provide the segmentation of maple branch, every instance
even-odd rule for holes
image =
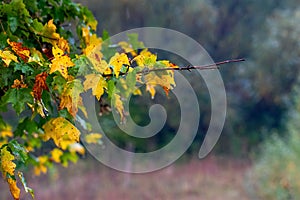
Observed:
[[[145,74],[156,71],[160,71],[173,70],[180,71],[187,70],[189,71],[193,69],[205,70],[214,69],[219,69],[219,66],[222,65],[232,63],[242,62],[246,60],[243,58],[239,58],[241,59],[232,59],[218,62],[210,64],[198,66],[193,66],[189,65],[185,67],[174,68],[170,67],[166,68],[159,68],[153,69],[145,68],[141,71],[138,71],[137,74]],[[113,74],[102,74],[103,77],[109,77],[113,76]],[[128,73],[128,69],[127,72],[123,73],[118,74],[120,75],[125,75]]]

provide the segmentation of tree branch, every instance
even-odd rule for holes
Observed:
[[[156,71],[160,71],[173,70],[180,71],[187,70],[189,71],[193,69],[205,70],[214,69],[219,69],[220,64],[221,65],[233,63],[242,62],[246,60],[243,58],[239,59],[232,59],[218,62],[210,64],[199,66],[191,66],[189,65],[185,67],[174,68],[170,67],[166,68],[159,68],[153,69],[145,68],[144,70],[136,72],[138,73],[136,74],[145,74]],[[104,74],[101,76],[106,77],[110,77],[114,75],[115,74]],[[121,75],[119,76],[125,75],[128,73],[128,69],[127,72],[118,74]]]

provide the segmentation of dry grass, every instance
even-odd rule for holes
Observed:
[[[160,199],[167,200],[179,199],[182,200],[227,200],[248,200],[244,188],[244,174],[249,166],[249,162],[240,160],[228,159],[211,156],[203,160],[194,159],[184,164],[181,163],[170,166],[162,170],[156,172],[144,174],[130,174],[118,172],[103,166],[100,163],[89,160],[82,160],[76,165],[72,165],[68,168],[60,168],[51,176],[29,177],[27,172],[27,178],[30,185],[35,191],[37,200],[70,200],[80,200],[84,199],[95,200],[109,199],[110,200],[120,200],[118,199],[129,200],[137,199],[146,200]],[[8,189],[1,183],[0,186],[1,190],[0,199],[10,199],[10,195],[4,192]],[[23,193],[22,199],[32,199]]]

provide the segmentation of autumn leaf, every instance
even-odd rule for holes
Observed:
[[[57,47],[53,47],[52,50],[54,57],[55,58],[51,60],[50,68],[51,66],[50,73],[51,74],[55,72],[55,71],[59,71],[64,78],[67,79],[68,77],[68,72],[67,68],[75,65],[71,60],[69,56],[65,55],[64,56],[64,51]]]
[[[67,82],[64,88],[63,92],[61,96],[61,101],[59,106],[59,110],[60,109],[66,108],[71,115],[75,117],[79,107],[86,116],[86,112],[82,102],[82,98],[80,95],[84,90],[80,80],[76,79],[73,80]]]
[[[83,53],[89,57],[89,55],[93,53],[98,52],[100,53],[102,43],[102,39],[100,38],[95,34],[93,34],[90,36],[86,29],[83,28],[82,33],[86,43],[86,47],[87,48],[83,49]],[[102,54],[98,54],[101,55],[102,58]]]
[[[103,54],[101,53],[102,45],[102,39],[97,37],[96,33],[90,36],[87,29],[85,28],[83,28],[82,33],[86,43],[86,47],[87,48],[83,49],[83,52],[87,57],[93,66],[93,68],[97,71],[101,73],[104,73],[108,68],[109,67],[105,60],[101,59],[103,58]]]
[[[15,42],[11,41],[8,39],[7,38],[7,43],[11,46],[13,51],[25,62],[27,62],[29,57],[30,57],[30,52],[29,48],[23,46],[21,42]]]
[[[53,22],[53,19],[49,20],[47,24],[45,24],[42,30],[41,35],[45,37],[42,37],[43,41],[43,42],[47,42],[53,45],[54,46],[56,45],[60,37],[60,36],[57,32],[56,34],[56,29],[57,29]]]
[[[134,57],[136,57],[138,55],[135,50],[136,49],[133,49],[132,45],[127,42],[123,41],[119,42],[118,45],[126,52],[124,53],[129,53]]]
[[[17,58],[11,51],[5,50],[4,51],[0,50],[0,58],[2,59],[6,66],[9,66],[10,62],[13,61],[18,63],[19,62]]]
[[[46,164],[48,161],[48,156],[47,156],[43,155],[45,156],[40,156],[37,158],[37,162],[38,162],[36,166],[34,166],[34,174],[38,176],[42,173],[46,174],[45,173],[47,172],[47,168]]]
[[[16,165],[13,161],[15,158],[8,150],[6,145],[1,151],[1,168],[3,176],[6,179],[10,189],[10,191],[14,199],[17,200],[20,198],[20,190],[17,186],[16,180],[10,177],[14,177],[14,173],[15,171]]]
[[[92,93],[99,101],[100,99],[100,98],[103,94],[104,93],[104,89],[107,89],[107,83],[103,77],[101,75],[97,74],[89,74],[85,76],[86,79],[83,84],[84,88],[84,90],[92,89]]]
[[[155,73],[150,73],[146,75],[145,76],[146,90],[150,93],[152,98],[154,98],[156,92],[155,91],[155,86],[161,86],[165,91],[167,95],[169,90],[174,88],[175,84],[174,78],[173,76],[168,74],[166,75],[157,76]]]
[[[62,162],[60,160],[60,158],[63,154],[63,151],[57,148],[55,148],[51,151],[50,155],[51,153],[51,158],[54,162],[58,163]]]
[[[14,157],[8,150],[6,145],[1,151],[1,164],[2,172],[4,177],[7,177],[7,174],[11,175],[9,176],[14,176],[14,172],[16,167],[16,164],[13,162],[12,162],[14,159]]]
[[[112,101],[113,105],[116,109],[120,116],[121,122],[125,121],[124,120],[124,108],[120,95],[119,95],[115,93],[114,93],[112,97]]]
[[[132,63],[134,60],[137,64],[137,65],[142,67],[145,66],[149,68],[149,67],[153,66],[156,62],[157,56],[146,49],[144,49],[141,53],[132,60]]]
[[[124,53],[118,54],[120,53],[116,53],[110,60],[108,65],[113,67],[113,71],[115,74],[118,79],[118,77],[120,72],[123,66],[128,66],[130,65],[129,60],[126,54]]]
[[[45,59],[43,57],[42,53],[34,48],[31,48],[30,51],[31,51],[31,55],[28,60],[28,62],[33,62],[38,63],[41,67],[43,64],[41,63],[43,63]]]
[[[2,138],[8,137],[12,137],[13,136],[12,127],[8,125],[7,125],[4,127],[3,128],[0,132],[0,137],[4,137]]]
[[[35,82],[33,88],[33,94],[35,99],[39,101],[41,100],[41,98],[43,90],[49,90],[47,85],[46,83],[46,79],[48,75],[46,72],[43,72],[35,76]]]
[[[95,144],[99,143],[99,141],[102,137],[102,135],[98,133],[90,133],[86,135],[85,136],[85,141],[89,144]]]
[[[69,145],[74,143],[79,142],[79,138],[80,134],[79,130],[71,123],[69,121],[62,117],[57,117],[59,118],[54,118],[50,120],[45,124],[43,125],[44,133],[44,140],[46,141],[50,139],[53,139],[54,143],[59,147],[64,150],[66,150]]]
[[[50,19],[47,24],[45,24],[40,34],[43,36],[42,39],[43,42],[46,42],[52,44],[52,46],[57,47],[64,51],[69,52],[70,52],[70,48],[68,42],[56,32],[57,28],[55,24],[53,23],[53,19]]]
[[[17,79],[15,79],[14,82],[14,84],[10,87],[19,89],[22,88],[27,88],[28,87],[27,84],[24,83],[22,79],[21,81]]]

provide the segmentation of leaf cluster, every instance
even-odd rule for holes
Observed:
[[[145,85],[146,89],[154,99],[157,85],[163,87],[166,93],[175,86],[173,70],[164,71],[148,72],[154,69],[171,68],[178,68],[168,61],[157,60],[157,56],[146,49],[135,34],[128,35],[128,41],[121,41],[117,44],[111,44],[106,31],[101,38],[95,34],[97,23],[93,15],[87,8],[68,0],[37,1],[33,0],[14,0],[0,3],[0,61],[0,112],[12,111],[18,120],[15,126],[10,120],[0,115],[0,165],[3,177],[8,182],[13,198],[18,200],[21,192],[17,185],[17,177],[22,182],[26,192],[30,192],[34,198],[33,192],[26,184],[25,179],[20,169],[33,164],[35,174],[46,173],[48,168],[57,163],[67,166],[69,161],[76,162],[79,154],[86,154],[80,140],[84,140],[89,143],[100,143],[101,133],[91,133],[93,129],[85,120],[89,118],[81,94],[91,91],[90,95],[100,101],[104,98],[108,99],[119,114],[121,121],[125,121],[127,113],[122,103],[132,95],[142,95],[139,85]],[[81,133],[74,124],[79,118],[79,110],[85,118],[80,118],[85,125],[85,131],[90,133],[84,138],[80,138]],[[41,153],[40,149],[46,146],[48,151]]]

